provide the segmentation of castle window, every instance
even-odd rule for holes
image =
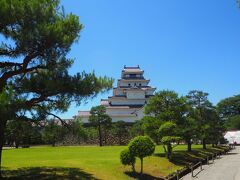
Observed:
[[[136,74],[129,74],[129,77],[136,77]]]

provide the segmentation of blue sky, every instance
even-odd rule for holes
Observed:
[[[79,41],[73,46],[69,57],[75,58],[75,64],[71,69],[71,73],[75,73],[84,70],[88,72],[95,71],[97,75],[102,76],[106,75],[118,79],[124,65],[134,66],[138,65],[145,70],[145,77],[151,80],[150,84],[160,90],[167,89],[177,91],[180,95],[184,95],[190,90],[196,89],[205,91],[210,94],[209,98],[215,104],[220,100],[226,97],[239,94],[240,92],[240,10],[237,4],[236,0],[200,0],[196,1],[190,0],[112,0],[61,0],[62,4],[65,8],[66,13],[72,12],[80,17],[80,21],[86,26],[81,33]],[[79,107],[72,105],[68,112],[61,115],[62,118],[70,118],[77,113],[78,110],[86,110],[94,106],[99,104],[101,98],[105,98],[113,93],[111,91],[95,98],[87,104],[83,104]]]

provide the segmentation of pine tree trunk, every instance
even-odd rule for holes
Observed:
[[[204,137],[202,141],[203,147],[203,149],[206,149],[206,141]]]
[[[135,163],[132,163],[132,169],[134,173],[135,171]]]
[[[167,146],[167,152],[168,150],[167,155],[167,157],[170,161],[171,159],[172,151],[172,147],[170,142]]]
[[[141,176],[143,173],[143,158],[141,158]]]
[[[4,143],[4,132],[6,125],[6,121],[1,119],[0,120],[0,180],[2,176],[2,168],[1,170],[2,164],[2,151]]]
[[[191,144],[192,146],[191,140],[188,140],[187,142],[188,148],[188,152],[191,152],[192,151]]]
[[[104,140],[106,146],[107,144],[107,131],[105,126],[104,128]]]
[[[102,146],[102,138],[101,125],[99,123],[98,127],[99,133],[99,145]]]

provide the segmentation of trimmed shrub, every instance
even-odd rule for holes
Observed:
[[[120,154],[120,159],[122,164],[125,165],[130,165],[132,166],[132,170],[135,171],[135,166],[136,158],[130,153],[129,149],[127,149],[123,150]]]
[[[155,150],[155,145],[153,141],[150,137],[146,136],[138,136],[131,140],[131,142],[129,144],[129,148],[130,154],[131,154],[136,157],[140,158],[141,162],[141,175],[143,171],[143,158],[147,156],[149,156],[153,154]]]

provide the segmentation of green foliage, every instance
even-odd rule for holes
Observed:
[[[143,127],[142,129],[143,124],[142,120],[137,120],[133,125],[131,129],[130,128],[130,133],[131,137],[136,137],[137,136],[145,134],[144,133]]]
[[[17,148],[21,145],[39,144],[42,143],[41,137],[42,138],[40,131],[37,126],[33,122],[27,121],[22,120],[22,121],[11,120],[10,122],[9,120],[6,126],[5,136],[5,140],[9,146],[13,146],[14,144]]]
[[[195,119],[196,125],[197,125],[198,133],[195,135],[199,136],[197,137],[202,140],[203,148],[206,148],[206,144],[207,140],[211,137],[209,131],[210,133],[211,122],[215,117],[212,116],[214,112],[215,111],[213,106],[209,100],[208,99],[208,93],[202,92],[203,91],[192,90],[194,91],[190,91],[186,97],[187,97],[187,101],[188,103],[193,109],[190,115],[191,118]]]
[[[0,13],[1,19],[0,30],[1,34],[8,38],[12,39],[16,43],[16,47],[13,47],[4,43],[1,47],[1,52],[12,57],[29,54],[27,53],[32,52],[39,51],[39,57],[41,57],[48,61],[52,61],[49,59],[47,60],[47,55],[50,53],[55,55],[58,53],[66,53],[70,48],[72,42],[78,39],[78,33],[84,27],[79,23],[79,19],[76,15],[70,14],[66,15],[61,9],[59,5],[59,0],[30,0],[26,1],[22,0],[2,0],[0,3]],[[48,46],[48,50],[46,49]]]
[[[217,104],[217,109],[220,117],[224,122],[224,126],[225,126],[227,130],[239,130],[240,128],[240,95],[236,95],[236,96],[229,97],[222,100]]]
[[[163,136],[161,140],[161,142],[165,145],[167,145],[174,142],[179,142],[181,139],[181,137],[171,136]]]
[[[127,123],[123,121],[118,121],[114,123],[112,130],[112,134],[116,137],[118,138],[118,142],[120,145],[124,144],[124,140],[128,138],[129,134],[128,128],[127,127]]]
[[[159,143],[159,135],[158,130],[161,124],[161,120],[160,122],[157,118],[149,116],[145,116],[141,121],[142,124],[141,127],[147,135],[153,139],[156,143]]]
[[[129,146],[129,149],[132,155],[133,154],[135,156],[140,158],[141,159],[147,156],[149,156],[153,154],[155,150],[155,145],[153,141],[147,136],[138,136],[131,140],[128,146]]]
[[[176,134],[176,130],[177,126],[176,124],[170,121],[168,121],[164,123],[160,126],[159,131],[160,136],[171,135],[172,135]]]
[[[107,124],[111,123],[111,119],[106,113],[106,107],[102,105],[99,106],[93,107],[92,107],[90,111],[91,116],[89,117],[89,121],[95,126],[97,126],[101,124]]]
[[[240,115],[236,115],[236,116],[229,117],[225,122],[225,124],[224,124],[227,130],[240,130]]]
[[[186,97],[188,102],[192,107],[200,109],[201,108],[209,108],[207,107],[211,108],[212,106],[211,102],[208,100],[208,96],[209,94],[205,92],[197,90],[193,90],[191,91],[190,91]]]
[[[157,143],[161,141],[162,137],[167,136],[180,136],[183,131],[182,131],[185,127],[183,126],[189,113],[189,107],[186,101],[186,98],[182,97],[179,97],[178,94],[173,91],[164,90],[155,94],[155,96],[151,98],[148,104],[146,105],[145,112],[146,115],[142,121],[143,125],[144,132],[155,140]]]
[[[124,149],[126,150],[121,151],[120,156],[121,163],[124,165],[130,165],[132,166],[132,170],[135,171],[135,166],[136,158],[130,153],[129,149]]]
[[[224,119],[225,118],[231,117],[236,115],[240,115],[240,95],[236,95],[236,96],[229,97],[222,100],[217,104],[217,108],[220,115],[220,117]]]
[[[29,111],[33,119],[47,119],[51,111],[66,111],[72,101],[79,103],[87,98],[93,97],[97,94],[112,87],[113,80],[106,77],[97,78],[94,73],[88,73],[82,72],[75,75],[69,75],[68,70],[74,62],[66,57],[70,50],[71,45],[79,38],[79,33],[83,27],[79,20],[78,16],[71,14],[65,14],[63,9],[59,4],[60,0],[30,0],[26,1],[22,0],[2,0],[0,3],[0,14],[1,18],[0,27],[0,34],[4,37],[0,43],[0,57],[5,57],[0,63],[0,94],[6,89],[12,88],[15,95],[14,100],[21,99],[21,103],[12,100],[8,113],[16,116],[11,119],[17,119],[17,113],[20,111]],[[6,117],[5,121],[10,119]]]
[[[128,146],[131,155],[132,155],[136,157],[140,158],[141,162],[141,175],[143,172],[143,158],[147,156],[149,156],[153,154],[155,150],[155,145],[151,138],[147,136],[138,136],[131,140]]]
[[[92,125],[97,127],[99,132],[99,145],[102,146],[103,144],[103,135],[102,131],[104,131],[106,137],[106,135],[108,129],[112,124],[112,120],[109,115],[106,114],[106,107],[102,105],[94,107],[92,107],[90,111],[91,116],[89,117],[89,121]],[[106,138],[105,137],[105,143],[106,142]]]
[[[44,129],[43,134],[43,140],[47,143],[52,144],[50,145],[55,146],[57,142],[61,140],[62,134],[62,130],[61,126],[57,124],[57,123],[53,121],[55,120],[51,120],[47,122],[47,124]]]
[[[181,124],[181,122],[186,114],[187,110],[187,105],[184,97],[178,97],[178,94],[173,91],[164,90],[159,92],[158,92],[151,98],[150,99],[148,104],[146,105],[145,110],[145,114],[151,116],[153,115],[156,118],[160,121],[172,121],[178,124]]]
[[[177,125],[174,123],[170,121],[167,121],[165,122],[160,126],[159,131],[159,136],[161,137],[161,141],[164,146],[163,146],[165,150],[167,156],[170,160],[172,153],[172,144],[173,142],[177,142],[181,139],[178,135],[177,137]],[[167,148],[165,146],[166,144]]]
[[[13,93],[12,89],[7,90],[5,87],[4,89],[0,94],[0,108],[1,110],[5,107],[9,105],[12,100],[13,96]]]
[[[65,14],[59,0],[0,0],[0,34],[1,38],[0,47],[0,81],[0,105],[3,101],[9,105],[0,108],[0,166],[1,164],[1,149],[3,145],[3,138],[6,122],[11,119],[18,120],[24,117],[39,120],[48,119],[52,116],[56,117],[50,112],[65,112],[73,101],[78,104],[87,99],[93,97],[102,92],[112,87],[113,79],[105,77],[98,78],[94,73],[78,73],[74,75],[70,75],[68,71],[74,61],[66,56],[70,52],[72,44],[78,40],[80,32],[84,26],[79,22],[79,17],[72,14]],[[14,93],[14,97],[10,103],[3,93],[12,93],[6,92],[11,88]],[[49,134],[47,139],[55,139],[55,134]]]

